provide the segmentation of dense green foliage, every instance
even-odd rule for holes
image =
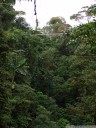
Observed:
[[[54,36],[49,37],[44,35],[36,34],[31,30],[23,18],[15,19],[16,12],[14,10],[11,5],[6,6],[4,5],[0,5],[0,67],[0,128],[65,128],[66,125],[96,125],[96,22],[91,22],[65,31],[62,36],[52,37]]]

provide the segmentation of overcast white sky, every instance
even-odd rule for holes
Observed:
[[[75,13],[76,13],[84,6],[88,6],[96,2],[95,0],[37,0],[37,11],[39,23],[39,27],[42,27],[49,21],[51,17],[60,16],[64,17],[67,23],[68,23],[74,26],[75,24],[76,26],[77,22],[72,20],[70,20],[70,16]],[[33,28],[35,27],[35,18],[34,13],[33,2],[28,1],[30,2],[24,0],[21,2],[18,1],[20,0],[17,0],[15,7],[16,10],[21,10],[26,12],[26,16],[25,14],[26,20],[29,24],[30,23]]]

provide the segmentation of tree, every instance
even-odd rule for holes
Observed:
[[[29,29],[30,28],[29,23],[28,25],[23,17],[19,17],[17,18],[16,18],[13,24],[14,25],[12,26],[25,31]]]
[[[88,8],[88,14],[92,17],[93,15],[93,20],[96,20],[96,4],[92,5]]]
[[[49,32],[54,33],[58,33],[63,31],[71,27],[68,23],[67,25],[66,22],[64,18],[62,17],[53,17],[47,22],[47,26],[44,27],[45,34],[46,32],[51,33]]]
[[[64,18],[62,17],[52,17],[47,24],[51,25],[58,24],[65,24],[66,22]]]
[[[83,9],[76,14],[72,14],[74,15],[70,16],[70,19],[75,19],[73,20],[80,22],[78,23],[82,23],[82,20],[86,20],[88,23],[93,20],[95,15],[96,15],[96,5],[95,4],[93,5],[89,6],[91,7],[87,6],[80,8]]]
[[[4,29],[5,30],[6,30],[13,25],[12,24],[12,23],[16,15],[16,13],[12,6],[9,4],[0,4],[0,27]]]

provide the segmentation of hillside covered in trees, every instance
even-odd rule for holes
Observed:
[[[80,25],[76,27],[68,27],[68,29],[62,30],[62,36],[48,36],[41,34],[35,34],[39,31],[33,31],[30,27],[22,17],[16,17],[20,12],[16,12],[13,8],[14,0],[0,0],[0,128],[64,128],[68,125],[96,125],[96,19],[96,6],[95,4],[87,8],[86,16],[91,17],[92,20],[85,24]],[[81,13],[77,13],[79,14],[75,14],[70,18],[77,20],[82,17]]]

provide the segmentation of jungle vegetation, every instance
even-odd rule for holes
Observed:
[[[0,128],[65,128],[66,125],[96,125],[96,19],[96,6],[95,4],[87,8],[86,12],[86,16],[91,17],[91,19],[88,23],[80,25],[76,27],[72,27],[64,30],[62,36],[48,36],[41,34],[35,34],[39,31],[33,31],[30,27],[22,17],[17,18],[18,13],[13,9],[14,0],[7,0],[6,5],[4,0],[0,0]],[[70,17],[77,20],[81,17],[83,18],[80,13],[74,15]]]

